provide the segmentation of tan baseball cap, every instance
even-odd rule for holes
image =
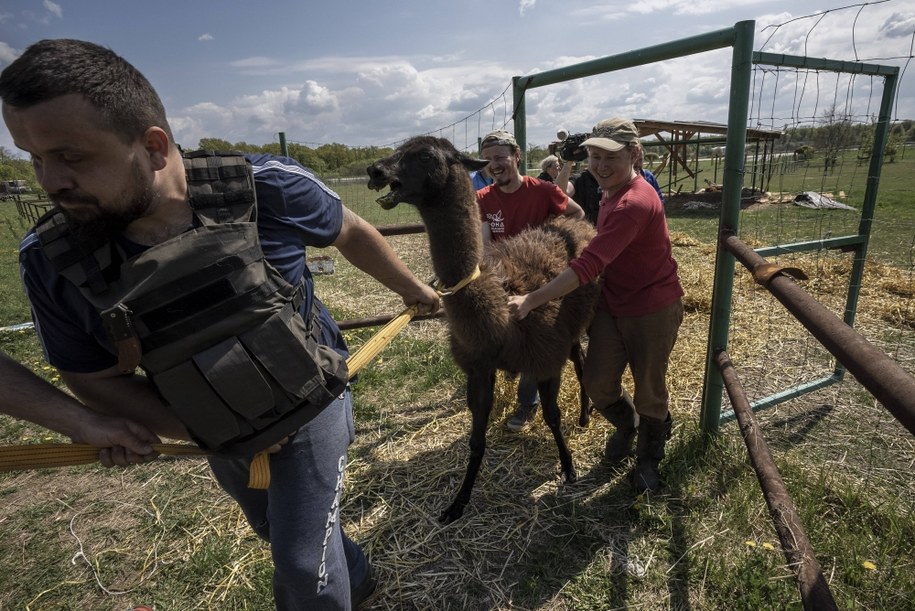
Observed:
[[[481,149],[485,148],[489,146],[504,145],[512,147],[514,149],[518,149],[519,147],[515,138],[510,132],[503,130],[497,130],[487,134],[481,141]]]
[[[592,130],[592,136],[584,141],[581,146],[594,146],[612,152],[619,151],[629,144],[639,144],[639,132],[631,120],[619,118],[601,120]]]

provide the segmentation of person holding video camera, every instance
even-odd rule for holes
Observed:
[[[597,278],[602,278],[601,295],[588,335],[589,340],[582,381],[596,409],[617,428],[606,444],[605,456],[610,463],[620,463],[630,455],[636,438],[636,464],[629,478],[636,492],[653,491],[661,486],[659,467],[672,427],[666,378],[669,360],[683,317],[683,290],[678,277],[663,206],[657,194],[635,168],[642,154],[639,134],[632,120],[616,118],[599,122],[581,145],[588,151],[588,166],[602,190],[596,235],[569,267],[548,283],[528,294],[509,297],[509,309],[518,320],[524,318],[530,311]],[[634,381],[634,398],[622,388],[622,376],[628,365]]]
[[[571,168],[576,162],[586,161],[588,151],[581,146],[582,142],[589,137],[591,133],[569,134],[564,130],[560,130],[557,134],[561,141],[550,144],[549,150],[566,162],[564,166],[569,168],[569,173],[563,172],[556,178],[555,183],[569,194],[584,211],[586,219],[596,226],[600,206],[601,190],[597,180],[591,172],[586,168],[572,175]]]

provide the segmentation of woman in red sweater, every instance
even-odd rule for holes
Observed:
[[[630,120],[616,118],[602,121],[593,128],[591,137],[582,144],[588,149],[588,167],[597,179],[603,192],[597,223],[598,234],[577,258],[555,279],[529,294],[510,298],[509,305],[516,318],[524,318],[531,310],[598,277],[602,279],[601,296],[589,334],[589,344],[583,383],[596,408],[617,428],[608,440],[606,451],[609,461],[618,463],[631,454],[633,440],[638,436],[635,467],[630,480],[638,492],[660,488],[659,466],[672,425],[666,379],[668,363],[683,316],[682,288],[678,277],[662,203],[653,187],[633,168],[642,150],[637,129]],[[622,376],[628,364],[634,380],[634,400],[622,387]]]

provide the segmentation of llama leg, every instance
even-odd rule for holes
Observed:
[[[561,380],[558,376],[539,383],[539,389],[544,421],[550,429],[558,448],[562,475],[565,482],[571,483],[577,481],[577,475],[572,460],[572,456],[561,430],[561,415],[558,403],[558,396]]]
[[[469,442],[470,448],[470,455],[464,479],[460,488],[453,502],[439,517],[439,521],[446,524],[450,523],[460,518],[467,504],[485,453],[486,441],[486,432],[493,400],[493,393],[495,382],[495,370],[487,371],[473,371],[468,373],[467,384],[467,399],[472,418],[472,425]]]
[[[583,376],[583,350],[580,342],[575,342],[572,346],[570,356],[579,385],[580,405],[579,426],[586,427],[589,425],[590,417],[590,400],[582,380]]]

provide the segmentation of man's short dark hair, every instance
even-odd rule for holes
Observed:
[[[0,73],[0,99],[6,105],[17,108],[25,108],[69,94],[84,95],[106,119],[111,130],[129,142],[142,136],[150,126],[161,127],[172,139],[163,104],[149,81],[132,65],[109,49],[90,42],[70,39],[48,39],[34,43]]]

